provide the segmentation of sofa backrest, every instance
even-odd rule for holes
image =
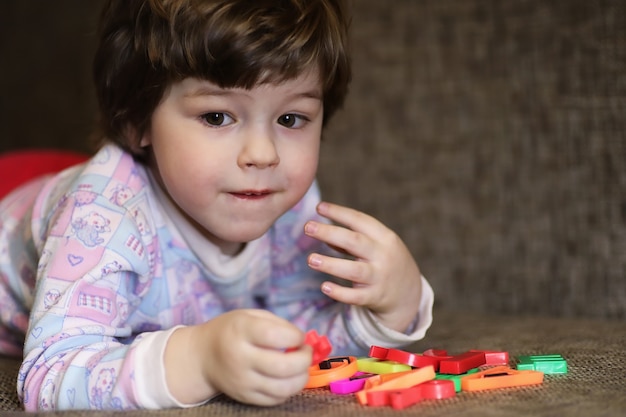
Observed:
[[[344,113],[336,115],[328,132],[321,164],[321,182],[327,198],[356,206],[381,218],[404,237],[434,287],[439,305],[460,310],[477,310],[498,313],[520,313],[626,319],[626,1],[612,0],[603,2],[573,1],[401,0],[389,2],[358,0],[355,4],[353,30],[354,80]]]
[[[438,306],[455,310],[626,319],[626,2],[619,0],[602,1],[486,0],[354,0],[353,35],[354,79],[345,108],[334,117],[325,133],[320,166],[321,189],[328,200],[351,205],[378,217],[403,237],[436,291]],[[86,152],[85,138],[94,119],[95,104],[89,80],[95,23],[101,1],[57,0],[53,2],[0,2],[0,32],[2,61],[1,72],[0,151],[25,146],[63,146]]]

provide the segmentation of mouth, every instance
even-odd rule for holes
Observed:
[[[272,190],[244,190],[246,191],[231,192],[230,194],[235,197],[240,199],[249,200],[256,200],[265,198],[272,194]]]

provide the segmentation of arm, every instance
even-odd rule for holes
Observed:
[[[134,246],[133,252],[146,255],[132,265],[128,264],[129,253],[120,254],[99,245],[92,249],[99,253],[97,257],[89,256],[90,252],[77,250],[80,246],[65,233],[69,229],[59,226],[63,232],[48,238],[44,251],[52,255],[43,261],[42,275],[34,303],[19,384],[26,410],[90,408],[104,409],[155,408],[195,405],[223,392],[242,402],[266,405],[279,403],[302,388],[307,381],[311,355],[310,348],[302,346],[303,334],[296,326],[267,312],[255,310],[239,310],[224,314],[205,323],[162,331],[143,333],[132,342],[133,330],[143,304],[150,308],[158,298],[166,299],[168,293],[160,291],[151,279],[142,278],[136,271],[150,272],[149,246]],[[284,353],[285,348],[301,346],[294,352]],[[105,236],[91,236],[92,240],[100,237],[108,248]],[[116,271],[106,269],[110,264],[116,265]]]
[[[148,289],[151,260],[149,254],[156,240],[150,235],[143,236],[137,225],[135,217],[127,210],[97,193],[80,190],[47,200],[51,207],[37,203],[33,212],[34,238],[39,254],[37,280],[24,348],[24,358],[18,381],[18,390],[27,410],[82,408],[135,408],[140,406],[136,398],[132,378],[136,348],[143,343],[127,320],[138,306],[141,293]],[[67,184],[60,183],[58,190],[66,189]],[[48,193],[42,193],[44,202]]]
[[[137,406],[133,393],[131,382],[133,352],[139,340],[129,345],[121,342],[132,340],[129,327],[91,318],[85,313],[87,309],[101,308],[100,312],[115,311],[106,306],[115,306],[123,310],[127,307],[121,297],[112,296],[104,281],[85,286],[83,281],[70,283],[64,289],[59,285],[52,287],[40,285],[43,289],[36,298],[24,349],[24,360],[19,374],[18,389],[22,395],[25,408],[29,411],[53,409],[84,408],[100,408],[117,409]],[[69,312],[62,312],[64,306],[69,306]],[[125,274],[119,274],[120,282]]]

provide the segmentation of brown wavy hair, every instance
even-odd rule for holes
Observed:
[[[151,115],[172,83],[191,77],[208,80],[224,88],[250,88],[263,83],[276,83],[295,78],[310,68],[317,66],[322,81],[325,124],[343,103],[351,77],[351,68],[348,50],[348,36],[349,20],[344,0],[108,0],[102,11],[99,30],[99,41],[93,64],[93,73],[100,113],[99,137],[115,142],[132,153],[139,154],[139,145],[125,134],[129,128],[140,138],[149,126]]]

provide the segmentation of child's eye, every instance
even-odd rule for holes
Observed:
[[[299,128],[303,126],[308,120],[303,116],[295,114],[284,114],[278,118],[278,123],[283,126],[290,128]]]
[[[231,124],[235,120],[231,117],[225,113],[219,112],[211,112],[202,115],[201,117],[205,122],[211,126],[223,126]]]

